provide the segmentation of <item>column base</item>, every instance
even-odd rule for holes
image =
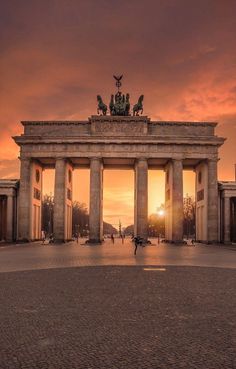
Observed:
[[[64,239],[53,239],[55,240],[51,243],[54,244],[62,244],[66,242]]]
[[[24,239],[18,239],[14,242],[19,243],[29,243],[30,241],[31,240],[24,238],[26,239],[22,238]]]
[[[166,240],[166,243],[171,243],[172,244],[179,245],[184,244],[184,240]]]
[[[15,241],[11,238],[6,238],[6,242],[9,243],[13,243]]]
[[[102,244],[103,240],[95,239],[89,239],[85,241],[85,244],[88,245],[93,245],[100,244],[98,245]]]
[[[219,244],[221,243],[217,240],[214,240],[210,241],[205,242],[210,245],[213,244]]]

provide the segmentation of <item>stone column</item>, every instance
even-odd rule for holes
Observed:
[[[208,240],[206,240],[210,243],[218,242],[218,192],[217,171],[217,159],[209,159],[208,162]]]
[[[31,163],[30,159],[26,158],[21,158],[20,181],[19,197],[18,220],[18,241],[30,241],[30,208],[31,206],[30,201],[31,187],[30,183]]]
[[[224,203],[223,201],[224,206],[223,211],[224,231],[224,235],[223,237],[224,243],[229,243],[231,242],[230,237],[230,214],[231,216],[230,207],[230,197],[224,197]]]
[[[14,219],[13,202],[13,195],[8,195],[7,200],[7,229],[6,238],[8,242],[12,242],[13,240],[13,223]]]
[[[135,234],[147,240],[148,236],[148,164],[147,159],[141,158],[136,161],[135,170],[135,214],[134,216],[135,222],[134,226]]]
[[[89,243],[101,243],[103,239],[103,166],[101,158],[91,158],[90,163],[90,195],[89,218]]]
[[[65,225],[66,221],[65,216],[66,194],[66,159],[62,158],[57,158],[55,166],[55,182],[54,199],[54,203],[53,226],[53,230],[55,242],[65,242]]]
[[[183,238],[183,167],[182,160],[177,159],[173,159],[172,162],[173,167],[172,190],[172,241],[178,243],[178,242],[182,242]]]

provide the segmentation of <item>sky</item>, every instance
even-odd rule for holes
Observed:
[[[19,149],[10,137],[22,133],[21,120],[47,120],[60,119],[85,120],[92,114],[96,114],[96,95],[100,94],[108,104],[110,95],[114,90],[113,74],[123,74],[123,93],[130,92],[131,104],[135,103],[140,95],[144,94],[144,114],[156,120],[218,121],[217,135],[228,138],[220,151],[219,180],[233,180],[236,160],[236,50],[235,46],[236,26],[236,0],[149,0],[145,1],[103,0],[36,0],[12,0],[1,2],[0,8],[0,178],[19,178]],[[105,205],[106,221],[112,213],[116,218],[121,215],[129,223],[132,214],[133,182],[132,172],[123,173],[121,182],[119,173],[106,172],[105,177]],[[161,201],[163,189],[163,173],[155,173],[151,171],[149,177],[149,212],[154,211]],[[88,172],[83,171],[74,174],[78,181],[78,200],[88,202]],[[193,175],[185,174],[185,192],[191,193],[193,185]],[[47,193],[52,187],[52,181],[47,173],[45,182]],[[118,215],[113,214],[115,208]]]

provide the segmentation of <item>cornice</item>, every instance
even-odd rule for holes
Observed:
[[[40,126],[57,125],[77,125],[83,125],[90,124],[90,122],[88,121],[58,121],[52,120],[54,121],[21,121],[21,124],[24,126],[35,126],[42,125]]]
[[[126,122],[132,124],[132,122],[146,122],[150,125],[171,126],[207,126],[216,127],[218,123],[216,122],[203,122],[181,121],[151,121],[149,117],[144,116],[132,117],[133,116],[126,117],[104,116],[93,116],[86,121],[71,121],[67,120],[63,121],[55,120],[45,121],[39,120],[41,121],[21,121],[22,126],[35,126],[42,125],[40,126],[57,125],[67,125],[65,126],[74,125],[84,125],[89,124],[89,125],[93,122],[101,122],[101,123],[105,122],[122,123]]]
[[[13,138],[17,144],[21,145],[28,144],[72,144],[76,143],[83,144],[122,144],[144,144],[142,145],[150,144],[159,145],[157,144],[178,145],[208,145],[219,146],[223,144],[226,138],[219,137],[215,136],[210,137],[202,136],[194,137],[188,136],[184,137],[172,136],[131,136],[116,136],[116,138],[107,136],[91,136],[91,135],[76,137],[72,136],[64,137],[59,136],[57,137],[53,136],[53,137],[44,136],[46,137],[38,136],[25,136],[14,136]]]

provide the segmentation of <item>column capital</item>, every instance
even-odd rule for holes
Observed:
[[[30,157],[20,157],[22,156],[18,157],[21,162],[28,162],[32,161],[32,158]]]
[[[92,157],[88,160],[90,160],[90,162],[94,160],[95,161],[103,162],[103,159],[100,157]]]
[[[207,163],[216,163],[221,159],[217,158],[208,158],[207,161]]]
[[[145,161],[149,160],[145,157],[139,157],[141,158],[136,158],[136,161]]]
[[[172,158],[171,161],[174,162],[182,162],[183,160],[183,158],[177,158],[179,157],[176,158]]]
[[[64,157],[55,157],[56,162],[57,161],[62,160],[66,161],[66,158]]]
[[[135,165],[142,164],[142,163],[146,165],[148,165],[148,159],[144,157],[140,157],[142,158],[136,158],[135,161]]]

